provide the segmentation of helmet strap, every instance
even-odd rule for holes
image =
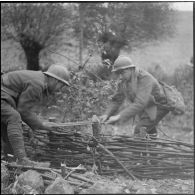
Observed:
[[[131,78],[130,78],[132,87],[132,91],[135,95],[136,94],[137,88],[137,69],[136,68],[132,68],[131,71]]]

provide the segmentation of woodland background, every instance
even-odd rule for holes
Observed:
[[[87,120],[91,118],[93,114],[99,115],[103,114],[109,101],[109,97],[113,94],[115,83],[109,79],[101,82],[95,82],[89,78],[84,83],[81,76],[85,71],[83,65],[90,54],[92,55],[85,65],[85,69],[89,70],[94,73],[101,74],[98,70],[102,68],[101,49],[103,42],[98,38],[104,33],[111,32],[122,42],[118,47],[120,54],[125,54],[131,57],[134,63],[138,66],[149,71],[160,80],[176,86],[183,95],[187,107],[184,115],[176,117],[170,114],[162,121],[163,129],[169,136],[191,142],[193,141],[193,68],[186,65],[193,54],[193,12],[189,11],[180,11],[172,9],[171,3],[27,3],[1,3],[1,69],[6,72],[19,69],[46,70],[52,63],[61,63],[68,67],[72,72],[80,73],[72,77],[72,81],[80,90],[71,90],[67,93],[58,94],[58,98],[51,100],[37,112],[44,118],[51,116],[56,116],[60,122]],[[132,134],[132,126],[129,124],[111,130],[112,133],[121,133]]]
[[[189,143],[194,143],[194,124],[193,120],[194,116],[194,89],[193,66],[188,66],[190,59],[193,55],[193,11],[182,11],[174,10],[171,3],[165,2],[161,2],[133,3],[129,2],[121,3],[99,3],[96,2],[92,3],[1,3],[1,70],[5,72],[24,69],[45,71],[52,63],[60,63],[67,67],[72,73],[71,82],[74,87],[55,95],[54,97],[50,97],[48,102],[45,102],[35,110],[40,117],[47,121],[49,117],[56,117],[58,122],[90,120],[94,114],[98,116],[103,114],[109,102],[111,96],[117,83],[109,78],[99,81],[94,78],[94,73],[100,77],[104,74],[104,69],[102,57],[102,46],[109,46],[109,51],[113,51],[116,56],[119,54],[125,54],[129,56],[137,66],[149,71],[158,79],[170,84],[175,85],[182,94],[186,105],[186,111],[184,115],[180,116],[173,116],[170,112],[162,121],[159,126],[159,134],[174,139]],[[185,180],[177,179],[155,180],[151,179],[133,183],[125,177],[119,175],[115,178],[103,178],[115,182],[114,187],[123,184],[136,187],[136,193],[142,193],[149,194],[153,193],[194,194],[194,179]],[[104,133],[114,135],[119,134],[132,135],[133,131],[133,124],[131,120],[129,123],[119,127],[108,126],[103,129]],[[117,44],[112,44],[111,38],[117,39]],[[89,129],[82,128],[78,130],[88,131]],[[102,35],[108,34],[107,39]],[[107,41],[111,44],[107,45]]]

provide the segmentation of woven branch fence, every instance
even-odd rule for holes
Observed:
[[[119,135],[115,136],[99,134],[98,141],[106,148],[115,155],[116,158],[135,176],[140,179],[152,179],[175,178],[185,179],[186,178],[194,178],[194,145],[179,141],[168,139],[158,138],[154,139]],[[27,154],[34,160],[43,161],[49,161],[53,167],[60,167],[60,163],[64,163],[68,166],[75,167],[81,164],[87,167],[91,167],[95,164],[97,168],[98,174],[105,175],[124,174],[125,172],[117,162],[109,155],[99,147],[94,147],[89,144],[93,134],[77,132],[67,127],[57,127],[55,131],[49,132],[45,130],[38,130],[34,132],[35,138],[39,141],[34,145],[30,144],[28,134],[28,127],[24,125],[24,135]]]

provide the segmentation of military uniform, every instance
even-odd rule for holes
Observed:
[[[22,70],[20,71],[15,71],[4,74],[1,77],[1,121],[2,127],[1,131],[4,143],[6,143],[5,152],[12,153],[12,149],[16,158],[20,159],[26,156],[24,145],[22,125],[22,120],[33,129],[37,129],[43,126],[41,121],[37,118],[36,114],[32,112],[32,109],[36,103],[39,103],[43,98],[43,97],[48,95],[47,86],[45,80],[45,75],[40,71],[34,71]]]
[[[156,79],[149,73],[143,70],[136,67],[135,71],[136,79],[136,88],[130,79],[130,81],[123,81],[118,84],[117,92],[113,95],[111,104],[108,109],[106,113],[108,118],[113,115],[117,113],[119,109],[125,99],[131,103],[127,107],[118,113],[120,116],[119,123],[123,123],[133,117],[137,115],[139,116],[139,120],[135,128],[135,134],[138,134],[140,132],[140,128],[145,127],[148,134],[153,134],[157,132],[155,127],[158,123],[169,111],[168,109],[163,107],[164,104],[166,104],[166,97],[162,87]]]

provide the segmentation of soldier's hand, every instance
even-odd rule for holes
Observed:
[[[112,116],[105,122],[108,124],[113,124],[119,121],[120,117],[120,115],[114,115],[116,116]]]
[[[52,122],[43,122],[43,126],[42,129],[48,130],[52,130],[55,129],[53,128],[57,126],[56,123]]]
[[[101,122],[105,122],[108,118],[108,116],[107,115],[103,115],[99,117]]]

